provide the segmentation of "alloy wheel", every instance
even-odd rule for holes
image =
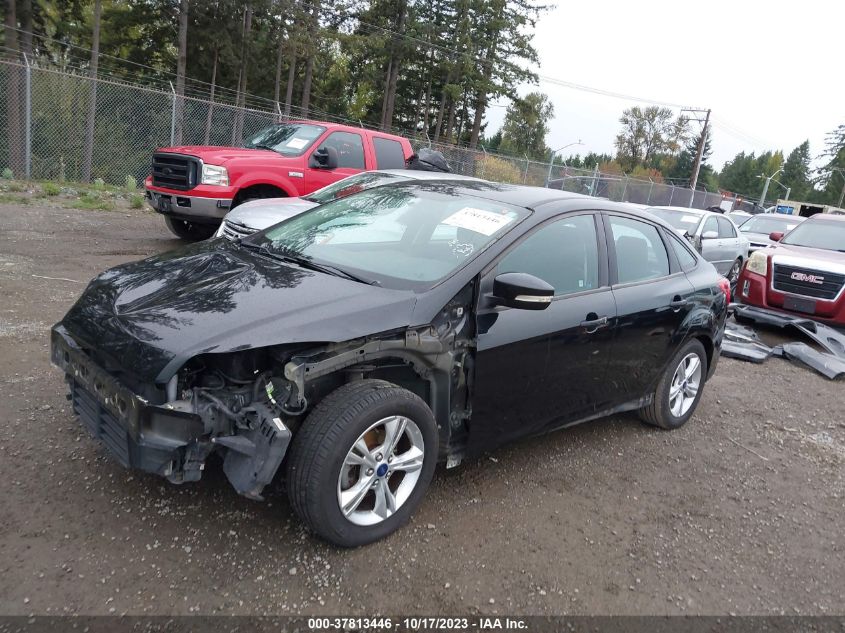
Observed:
[[[698,354],[693,352],[684,356],[675,371],[669,390],[669,407],[672,415],[678,418],[686,414],[694,403],[701,384],[702,374],[702,364]]]
[[[380,523],[396,512],[410,497],[419,480],[425,457],[425,445],[421,431],[413,420],[402,416],[391,416],[377,421],[359,436],[346,455],[339,474],[337,488],[337,499],[342,514],[353,524],[365,526]]]

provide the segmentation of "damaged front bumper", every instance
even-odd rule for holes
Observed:
[[[51,361],[63,371],[70,390],[69,399],[83,426],[106,447],[110,455],[123,466],[162,476],[174,483],[200,480],[207,456],[218,449],[225,452],[224,471],[238,493],[260,501],[262,488],[272,480],[285,454],[291,435],[285,425],[266,408],[257,412],[255,428],[241,430],[236,434],[211,433],[200,415],[169,404],[153,404],[122,385],[108,372],[97,365],[61,325],[56,325],[51,332]]]

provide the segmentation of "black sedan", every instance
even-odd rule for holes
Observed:
[[[156,473],[176,483],[198,480],[211,453],[220,453],[225,474],[238,492],[256,500],[277,474],[284,478],[293,509],[312,530],[338,545],[353,546],[377,540],[401,526],[421,501],[438,461],[449,467],[518,437],[543,433],[621,411],[638,411],[645,422],[667,429],[680,427],[691,417],[719,357],[729,294],[728,283],[661,220],[623,205],[549,189],[441,181],[388,185],[320,206],[240,241],[214,240],[112,269],[96,277],[52,333],[52,360],[65,372],[74,408],[82,422],[122,465]]]

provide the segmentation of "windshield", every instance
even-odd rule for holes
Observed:
[[[789,233],[780,243],[784,244],[845,252],[845,222],[837,221],[808,221],[802,223]]]
[[[787,233],[797,226],[804,218],[797,216],[757,215],[744,222],[739,230],[744,233],[751,233],[768,234],[774,232],[780,232]]]
[[[408,178],[392,174],[376,172],[364,172],[346,178],[316,191],[304,197],[304,199],[321,204],[333,201],[361,191],[392,182],[400,182]]]
[[[467,195],[450,184],[439,183],[422,188],[418,185],[402,184],[374,188],[314,208],[274,226],[252,238],[271,255],[304,257],[317,264],[330,265],[359,278],[373,281],[387,288],[420,290],[427,288],[459,269],[528,214],[526,209]]]
[[[656,208],[649,208],[647,211],[667,222],[675,229],[685,231],[690,234],[694,234],[702,216],[697,215],[693,213],[686,213],[682,211]]]
[[[322,126],[307,124],[282,124],[272,126],[261,131],[244,143],[244,147],[251,148],[269,149],[286,156],[298,156],[305,152],[326,129]]]

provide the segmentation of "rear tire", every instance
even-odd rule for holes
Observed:
[[[165,221],[168,228],[172,233],[181,239],[192,242],[204,240],[213,236],[216,231],[216,227],[208,224],[201,224],[171,217],[165,217]]]
[[[675,429],[684,425],[693,414],[700,400],[707,374],[707,357],[704,347],[700,341],[693,339],[683,345],[669,363],[656,388],[652,403],[639,411],[640,418],[646,423],[665,429]]]
[[[438,453],[438,431],[432,412],[423,400],[406,389],[382,380],[363,380],[346,384],[325,397],[309,415],[293,440],[287,463],[287,486],[289,500],[295,512],[309,529],[328,541],[343,547],[355,547],[381,539],[401,527],[421,502],[433,475]]]

